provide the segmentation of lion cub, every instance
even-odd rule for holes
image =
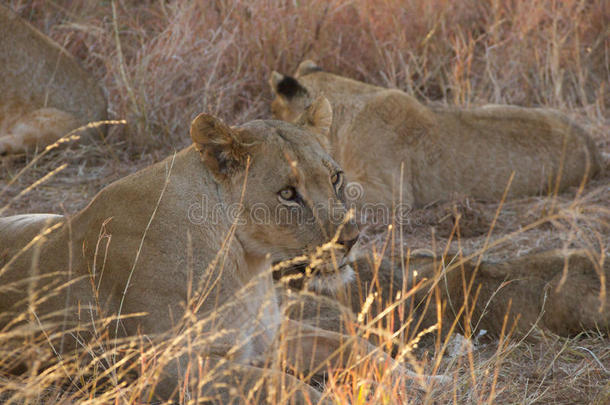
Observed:
[[[402,91],[375,86],[326,72],[311,61],[303,61],[292,78],[273,71],[270,80],[271,90],[276,95],[271,107],[273,117],[291,122],[298,122],[302,113],[311,107],[312,100],[321,94],[328,98],[334,111],[333,123],[329,136],[319,140],[343,167],[351,181],[361,183],[365,194],[358,197],[357,205],[382,203],[388,206],[399,201],[411,207],[449,199],[456,193],[484,200],[500,200],[514,172],[508,195],[512,197],[543,194],[570,186],[577,186],[600,171],[600,155],[589,135],[581,128],[559,113],[548,109],[492,105],[471,109],[426,106]]]

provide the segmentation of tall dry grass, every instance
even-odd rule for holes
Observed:
[[[470,0],[300,1],[296,0],[124,1],[88,2],[73,0],[37,1],[10,0],[4,2],[75,55],[107,91],[110,119],[127,119],[128,125],[108,129],[114,164],[127,166],[148,152],[161,155],[188,142],[187,129],[192,118],[202,110],[216,114],[232,124],[269,116],[270,91],[266,82],[271,70],[291,73],[303,58],[314,58],[324,69],[376,84],[403,89],[424,101],[466,106],[487,103],[504,103],[558,108],[573,116],[592,132],[603,151],[610,151],[610,4],[603,0]],[[401,348],[412,345],[407,362],[428,372],[441,371],[455,379],[452,389],[405,393],[389,385],[383,372],[372,365],[330,373],[321,384],[337,403],[399,403],[417,401],[428,403],[607,403],[610,399],[608,338],[593,334],[575,339],[563,339],[537,331],[532,342],[480,337],[450,344],[431,332],[432,345],[403,342]],[[158,363],[176,355],[178,341],[194,344],[196,333],[175,336],[161,344],[138,338],[112,343],[109,328],[113,320],[100,317],[96,335],[76,354],[59,358],[48,345],[45,337],[24,332],[25,346],[2,345],[12,336],[0,333],[0,399],[17,403],[140,403],[147,386],[157,378]],[[608,252],[608,194],[603,183],[576,203],[564,200],[561,207],[565,212],[560,225],[548,223],[542,231],[561,245],[563,233],[591,242],[601,261]],[[498,220],[501,229],[516,231],[528,221],[546,216],[547,202],[538,200],[534,204],[510,207]],[[382,317],[366,313],[359,328],[353,325],[350,333],[384,337],[381,344],[390,350],[395,342],[389,329],[394,311]],[[406,239],[412,245],[436,246],[442,251],[448,240],[427,234],[423,238],[421,229]],[[531,249],[542,237],[516,233],[511,242],[519,249]],[[32,366],[29,373],[16,380],[4,374],[20,359]],[[205,362],[193,361],[188,368],[204,379],[209,377]],[[496,207],[490,206],[474,213],[493,217]],[[363,292],[362,301],[378,299],[371,290]],[[196,401],[182,390],[180,402]],[[466,249],[474,241],[450,242]],[[409,290],[401,291],[403,303],[408,303]],[[87,201],[78,183],[76,197]],[[436,350],[446,343],[449,357]],[[44,203],[32,200],[26,204],[37,207]],[[515,220],[518,208],[527,212]],[[378,301],[378,309],[392,304]],[[75,162],[88,159],[78,153]],[[450,218],[468,216],[463,211]],[[59,154],[51,164],[65,157]]]
[[[422,99],[461,105],[488,103],[508,103],[529,106],[551,106],[565,110],[581,112],[590,119],[605,120],[610,99],[610,5],[604,0],[525,1],[430,0],[274,1],[207,0],[188,2],[141,1],[86,2],[65,0],[49,2],[11,0],[9,5],[80,58],[86,68],[99,78],[107,91],[112,116],[127,119],[130,125],[123,133],[117,135],[134,141],[138,148],[165,145],[182,145],[190,118],[202,111],[214,113],[232,123],[268,116],[269,91],[267,81],[272,69],[290,74],[304,57],[316,59],[325,69],[376,84],[403,89]]]

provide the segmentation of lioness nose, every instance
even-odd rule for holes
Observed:
[[[358,239],[359,235],[359,228],[356,222],[352,219],[345,222],[338,238],[337,243],[345,247],[346,251],[350,251],[350,250],[356,243]]]

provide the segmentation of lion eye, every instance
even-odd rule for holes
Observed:
[[[278,194],[280,198],[287,201],[291,201],[295,199],[297,195],[296,191],[293,187],[289,186],[281,190]]]
[[[344,180],[344,176],[343,172],[335,172],[331,177],[331,181],[336,191],[339,192],[339,191],[343,185]]]

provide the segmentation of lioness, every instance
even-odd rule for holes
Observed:
[[[53,344],[62,339],[64,352],[76,346],[73,328],[88,330],[98,305],[109,314],[146,313],[141,317],[121,319],[118,335],[147,335],[153,338],[181,330],[181,313],[193,314],[199,324],[196,335],[208,338],[207,344],[188,349],[180,361],[197,356],[218,360],[222,373],[197,389],[221,403],[230,403],[236,390],[263,393],[254,398],[302,403],[319,401],[320,393],[289,375],[253,366],[263,361],[281,334],[288,365],[300,374],[321,366],[343,364],[360,350],[360,354],[373,353],[373,347],[362,341],[345,346],[345,336],[295,323],[283,324],[270,273],[272,264],[293,258],[293,263],[328,288],[350,278],[351,270],[344,260],[358,236],[358,227],[347,219],[343,199],[345,181],[341,169],[307,131],[316,131],[326,136],[331,111],[324,99],[314,116],[307,116],[309,124],[298,127],[281,121],[253,121],[234,128],[209,115],[201,114],[191,123],[192,146],[163,161],[107,186],[81,211],[72,218],[51,215],[20,215],[0,219],[0,271],[0,320],[4,326],[23,313],[26,320],[33,313],[42,324],[32,323],[50,335],[52,321],[59,321],[63,328],[54,335]],[[156,392],[168,399],[179,385],[179,360],[169,364]],[[298,257],[330,243],[328,250],[317,250],[317,264]],[[266,389],[276,375],[288,389]],[[296,392],[293,398],[278,397],[292,389]],[[280,213],[261,221],[262,213]],[[378,359],[392,363],[389,357],[380,353]]]
[[[303,61],[292,78],[273,71],[269,83],[275,98],[270,107],[275,118],[295,123],[318,95],[322,94],[328,98],[334,111],[333,124],[328,137],[319,137],[320,141],[342,166],[351,181],[361,183],[365,193],[356,203],[382,203],[388,206],[399,201],[410,206],[422,206],[438,200],[447,200],[455,193],[485,200],[501,199],[513,171],[515,175],[508,196],[536,195],[578,184],[600,171],[600,157],[592,140],[585,131],[562,115],[552,110],[493,105],[472,109],[447,108],[426,106],[402,91],[383,88],[325,72],[312,61]]]
[[[89,122],[103,120],[106,116],[106,101],[101,89],[93,78],[79,66],[76,60],[66,50],[23,20],[7,7],[0,4],[0,90],[0,154],[18,153],[29,149],[40,148],[52,143],[70,131]]]
[[[610,334],[610,262],[606,261],[602,264],[587,252],[578,250],[550,250],[501,261],[479,260],[463,260],[458,257],[438,257],[417,253],[406,258],[405,267],[386,258],[375,263],[367,258],[360,258],[352,264],[356,273],[356,279],[345,287],[349,289],[347,304],[350,308],[343,308],[328,293],[329,299],[320,298],[315,295],[305,294],[299,298],[307,300],[306,305],[300,305],[294,294],[282,298],[289,304],[287,314],[296,319],[302,319],[329,330],[341,331],[342,325],[335,320],[364,312],[373,320],[383,313],[393,324],[384,326],[395,332],[407,327],[409,338],[438,323],[443,335],[449,332],[457,321],[456,330],[462,333],[485,330],[493,336],[510,333],[515,337],[522,337],[533,331],[535,327],[564,336],[576,335],[584,331],[597,331]],[[387,308],[395,308],[393,318]]]

